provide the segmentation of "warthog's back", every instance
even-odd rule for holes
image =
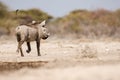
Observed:
[[[38,34],[37,29],[30,27],[29,27],[25,25],[21,25],[23,26],[18,26],[16,29],[16,34],[20,36],[23,41],[25,38],[25,41],[32,41],[36,40],[37,36],[38,38],[37,34],[38,36],[37,32]]]

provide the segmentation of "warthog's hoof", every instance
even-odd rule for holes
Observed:
[[[41,54],[38,54],[38,56],[41,56]]]
[[[26,50],[27,53],[30,53],[30,50]]]
[[[21,57],[24,57],[24,55],[21,55]]]

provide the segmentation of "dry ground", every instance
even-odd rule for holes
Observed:
[[[16,39],[8,39],[10,40],[2,39],[0,42],[0,80],[120,80],[120,42],[118,41],[113,41],[105,40],[107,41],[94,40],[74,39],[61,39],[54,38],[43,41],[42,40],[41,47],[41,55],[43,56],[38,57],[37,55],[35,42],[32,42],[32,51],[29,55],[25,52],[26,48],[26,44],[23,45],[25,57],[20,57],[20,53],[16,53],[17,43],[15,40]]]

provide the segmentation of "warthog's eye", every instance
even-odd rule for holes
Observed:
[[[42,25],[42,27],[45,27],[45,25]]]

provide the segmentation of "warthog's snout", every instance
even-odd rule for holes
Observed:
[[[41,39],[45,39],[44,40],[48,38],[50,35],[51,34],[49,34],[45,36]]]

